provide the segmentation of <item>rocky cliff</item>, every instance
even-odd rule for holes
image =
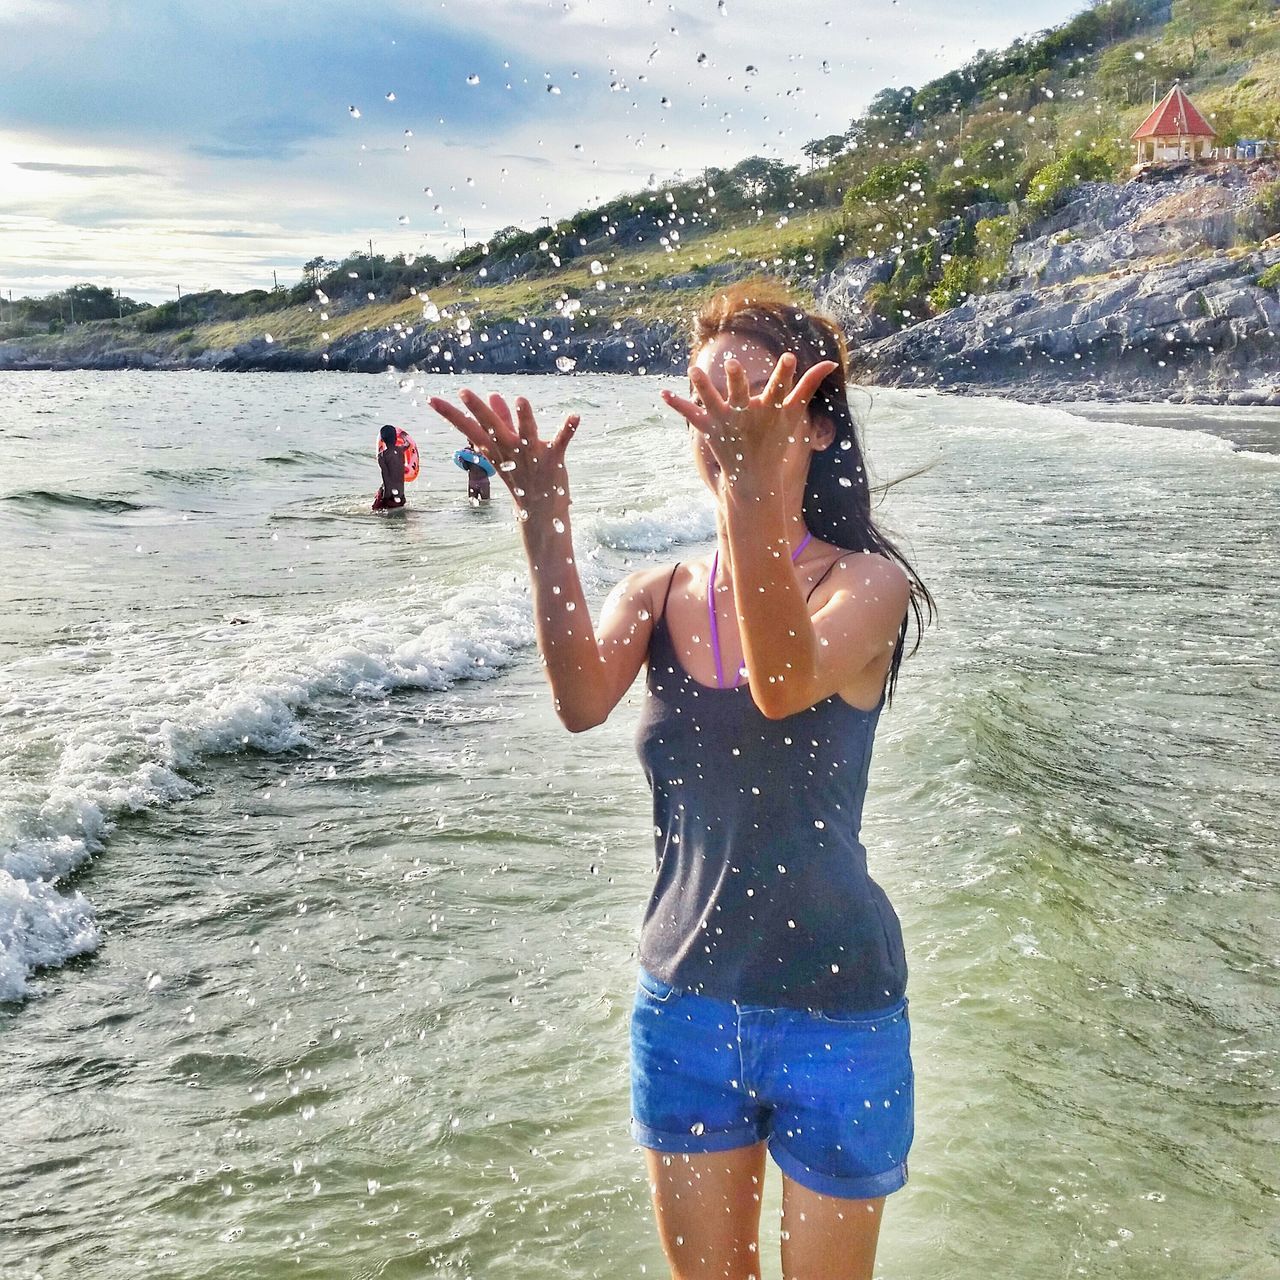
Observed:
[[[872,293],[894,274],[894,258],[847,260],[824,278],[800,280],[847,325],[860,379],[872,383],[1054,399],[1107,399],[1280,404],[1280,292],[1258,281],[1280,262],[1280,237],[1258,242],[1266,226],[1257,206],[1257,192],[1280,176],[1275,165],[1168,170],[1125,184],[1087,183],[1013,247],[997,289],[897,332],[872,306]],[[386,371],[388,367],[439,372],[674,372],[684,367],[684,338],[675,323],[598,319],[587,327],[579,315],[557,315],[470,327],[451,321],[360,331],[322,346],[275,342],[262,335],[230,348],[199,351],[130,346],[111,330],[82,326],[54,340],[0,345],[0,369],[36,368]],[[751,272],[754,263],[710,265],[657,283],[655,288],[695,298],[718,281]],[[934,230],[944,251],[963,220]],[[979,206],[968,212],[984,219],[1004,212],[1003,207]]]
[[[872,383],[1054,399],[1107,399],[1280,404],[1280,291],[1258,284],[1263,274],[1280,263],[1280,237],[1257,243],[1265,225],[1256,205],[1256,193],[1277,174],[1268,166],[1207,171],[1177,170],[1128,184],[1083,184],[1068,203],[1012,249],[1007,274],[996,291],[968,299],[939,316],[886,336],[867,326],[866,294],[887,269],[884,263],[846,263],[824,283],[823,298],[863,340],[856,353],[859,376]]]

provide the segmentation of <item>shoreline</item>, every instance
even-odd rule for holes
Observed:
[[[232,361],[210,361],[206,359],[168,360],[149,354],[137,360],[114,357],[82,361],[35,360],[0,364],[0,375],[11,373],[119,372],[236,374],[243,373],[350,373],[380,375],[390,372],[456,376],[525,375],[563,378],[583,374],[609,374],[617,376],[680,375],[685,363],[658,352],[642,364],[643,356],[628,367],[606,367],[588,351],[575,357],[575,368],[566,371],[540,362],[520,366],[474,359],[461,368],[447,362],[370,364],[326,361],[322,353],[282,350],[277,357],[257,361],[241,356]],[[1031,405],[1094,405],[1100,412],[1080,415],[1103,421],[1106,406],[1144,405],[1196,408],[1280,408],[1280,380],[1260,386],[1155,389],[1135,386],[1107,387],[1092,381],[959,383],[947,384],[853,378],[853,386],[969,398],[993,398]]]

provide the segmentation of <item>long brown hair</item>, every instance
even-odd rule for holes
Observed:
[[[777,356],[790,351],[797,357],[796,377],[823,360],[832,360],[839,366],[821,383],[810,404],[810,413],[831,421],[836,435],[828,448],[812,453],[802,509],[808,529],[822,539],[846,550],[881,554],[903,568],[910,582],[909,613],[916,629],[912,653],[918,648],[926,625],[936,615],[933,598],[903,552],[876,526],[871,510],[871,488],[855,421],[848,400],[849,360],[845,339],[833,319],[803,307],[781,285],[763,278],[741,281],[712,296],[695,314],[691,330],[691,360],[715,337],[726,332],[753,340]],[[906,643],[908,616],[904,616],[893,655],[887,685],[887,699],[892,699]]]

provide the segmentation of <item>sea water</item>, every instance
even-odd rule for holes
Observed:
[[[491,507],[469,506],[450,433],[423,405],[457,381],[401,375],[0,374],[0,1272],[7,1277],[662,1277],[641,1158],[628,1136],[626,1037],[638,923],[653,863],[648,799],[632,746],[638,687],[604,727],[574,738],[557,726],[541,681],[518,531],[498,483]],[[878,511],[935,593],[941,613],[882,722],[864,828],[871,867],[902,915],[909,956],[919,1112],[910,1184],[887,1205],[877,1274],[888,1278],[1257,1277],[1276,1275],[1275,971],[1280,473],[1275,416],[1219,411],[1166,428],[1152,409],[1090,421],[1063,409],[875,390],[855,395],[878,480],[919,473],[885,493]],[[704,554],[714,523],[682,430],[648,378],[486,379],[532,398],[548,431],[572,410],[584,417],[570,453],[578,563],[593,605],[630,568]],[[376,429],[387,421],[416,436],[424,463],[403,516],[373,516]],[[763,1274],[776,1277],[777,1171],[766,1189]]]

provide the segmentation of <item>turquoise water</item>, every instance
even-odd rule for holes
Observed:
[[[625,1033],[637,927],[653,860],[647,798],[632,746],[636,694],[600,729],[572,738],[556,724],[540,681],[514,524],[505,509],[470,509],[449,440],[415,403],[447,379],[86,373],[0,376],[0,537],[6,620],[0,638],[0,1051],[6,1093],[0,1152],[0,1270],[7,1276],[663,1276],[640,1159],[627,1134]],[[1280,469],[1246,410],[1196,431],[1085,421],[1057,409],[882,392],[863,399],[871,457],[882,478],[933,465],[886,497],[882,517],[906,539],[943,612],[882,724],[864,830],[873,872],[895,900],[907,939],[920,1104],[910,1184],[887,1207],[878,1271],[883,1277],[1258,1277],[1278,1267],[1275,942]],[[585,409],[572,456],[579,558],[594,601],[631,565],[697,555],[711,531],[710,513],[652,378],[493,379],[558,414]],[[382,421],[405,424],[424,450],[406,519],[372,518],[373,440]]]

